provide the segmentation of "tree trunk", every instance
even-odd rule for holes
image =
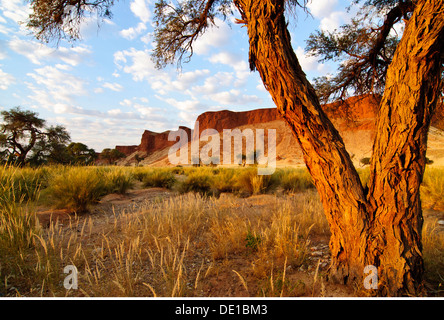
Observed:
[[[368,200],[372,208],[372,234],[371,253],[373,262],[378,268],[382,290],[389,295],[395,295],[400,292],[413,295],[421,292],[423,268],[421,237],[423,219],[419,189],[425,169],[427,140],[432,115],[434,114],[440,92],[442,65],[441,54],[444,50],[444,24],[443,13],[444,5],[442,0],[429,0],[419,2],[407,24],[404,34],[387,73],[385,92],[380,107],[371,166]]]
[[[440,53],[438,46],[442,46],[442,22],[434,21],[442,17],[442,0],[423,1],[415,10],[393,62],[387,81],[387,89],[382,102],[374,151],[370,191],[367,195],[340,136],[321,108],[319,101],[313,88],[308,81],[291,46],[291,41],[284,15],[285,0],[234,0],[248,29],[250,45],[250,68],[258,70],[265,86],[270,93],[279,111],[291,128],[302,149],[305,162],[320,195],[331,232],[330,246],[332,261],[329,272],[331,278],[347,283],[357,282],[361,287],[365,267],[370,264],[378,268],[379,284],[379,293],[392,295],[417,294],[421,284],[423,268],[420,239],[422,218],[419,196],[419,186],[424,172],[426,143],[430,119],[435,107],[440,73]]]
[[[235,2],[248,28],[250,43],[250,69],[257,69],[266,87],[270,93],[280,113],[290,126],[302,149],[305,162],[319,192],[332,234],[330,244],[332,258],[331,273],[332,277],[344,281],[361,278],[368,231],[366,203],[366,199],[360,180],[339,134],[321,108],[317,95],[305,75],[291,46],[291,41],[284,16],[285,1],[266,0],[262,1],[244,0]]]

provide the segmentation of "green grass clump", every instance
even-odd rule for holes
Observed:
[[[151,187],[164,188],[171,189],[175,183],[176,179],[172,171],[168,170],[160,169],[153,169],[149,171],[146,171],[142,180],[144,188],[145,187]]]
[[[292,192],[292,193],[305,191],[309,189],[313,189],[314,185],[312,179],[310,175],[306,169],[288,169],[284,170],[279,170],[278,175],[280,182],[281,186],[285,192]]]
[[[105,178],[104,172],[101,172],[94,168],[76,167],[67,167],[63,172],[53,175],[50,179],[48,188],[45,190],[45,194],[49,197],[50,201],[55,207],[67,209],[79,213],[88,211],[89,206],[99,201],[101,197],[108,193],[110,189],[110,184]]]
[[[237,178],[238,170],[236,169],[221,168],[219,172],[213,177],[213,186],[220,192],[234,192],[239,191],[239,188],[236,183],[237,182]]]
[[[199,193],[200,195],[207,196],[214,195],[218,193],[216,188],[213,187],[215,178],[213,173],[209,170],[201,169],[202,170],[197,170],[190,172],[184,180],[179,182],[177,188],[180,193],[186,193],[190,192]]]
[[[277,174],[275,173],[271,175],[258,175],[256,167],[253,169],[245,169],[238,175],[236,184],[240,191],[253,195],[268,193],[276,189],[279,184],[279,180]]]
[[[111,193],[126,194],[129,189],[133,187],[134,183],[133,182],[133,177],[129,171],[122,168],[116,168],[118,169],[113,169],[105,174],[105,180],[107,184],[107,193]]]

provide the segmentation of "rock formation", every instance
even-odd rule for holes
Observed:
[[[207,129],[214,129],[220,133],[222,139],[223,129],[250,129],[254,130],[259,129],[275,129],[277,134],[276,148],[278,161],[283,165],[303,165],[302,153],[296,140],[287,124],[281,117],[275,108],[270,108],[241,112],[235,112],[227,110],[203,113],[197,118],[194,131],[186,127],[179,127],[188,134],[188,141],[191,141],[191,134],[194,140],[202,136],[203,131]],[[326,113],[342,136],[347,149],[355,165],[359,165],[362,158],[371,156],[373,141],[375,133],[376,120],[379,104],[381,97],[377,95],[363,95],[324,105],[323,109]],[[171,146],[175,145],[177,141],[168,141],[169,131],[158,133],[147,130],[142,135],[140,146],[119,146],[115,148],[129,156],[119,164],[131,164],[137,162],[142,158],[142,165],[148,165],[155,164],[161,166],[169,166],[168,151]],[[444,108],[440,107],[436,115],[431,124],[441,133],[444,128]],[[442,144],[442,139],[432,132],[429,139],[429,145]],[[444,151],[440,147],[438,151],[428,151],[432,158],[438,152],[440,156]],[[201,142],[200,148],[206,144]]]
[[[115,149],[121,152],[127,156],[131,155],[132,153],[136,152],[139,146],[138,145],[135,145],[131,146],[116,146]]]

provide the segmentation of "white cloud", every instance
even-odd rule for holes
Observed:
[[[151,58],[149,50],[136,50],[135,48],[131,48],[128,50],[119,51],[114,54],[114,61],[118,68],[124,72],[132,75],[134,81],[139,81],[148,80],[154,75],[158,72]],[[130,59],[131,64],[128,63]]]
[[[211,48],[221,48],[227,45],[233,35],[233,31],[225,22],[220,19],[216,18],[215,21],[216,26],[214,26],[206,30],[206,32],[196,40],[193,46],[194,53],[199,55],[203,55],[208,54]]]
[[[237,80],[234,82],[234,86],[237,87],[242,86],[246,84],[247,80],[251,73],[250,72],[248,64],[245,59],[243,59],[241,55],[235,54],[225,51],[212,55],[208,60],[213,63],[218,63],[226,65],[232,67],[236,73]]]
[[[0,70],[0,90],[7,90],[9,86],[15,82],[15,78],[11,75],[5,72],[1,69]]]
[[[126,29],[120,31],[120,35],[126,39],[131,40],[135,39],[135,38],[147,29],[146,25],[144,23],[140,22],[135,28],[133,27]]]
[[[186,112],[195,111],[207,110],[207,105],[203,104],[203,103],[196,99],[192,99],[188,100],[180,101],[176,99],[172,98],[163,98],[159,96],[156,95],[156,98],[165,102],[177,109],[183,111],[188,111]]]
[[[344,24],[348,18],[349,16],[346,12],[340,11],[335,11],[321,20],[320,26],[320,30],[331,31],[341,28],[339,27]]]
[[[35,81],[35,84],[28,84],[28,86],[35,95],[29,97],[38,102],[43,106],[47,108],[55,103],[72,103],[75,97],[80,96],[84,96],[88,93],[85,87],[85,81],[68,73],[62,71],[56,67],[46,66],[46,67],[35,69],[33,73],[26,74]]]
[[[155,66],[151,58],[151,52],[148,50],[141,51],[131,47],[129,50],[119,51],[114,54],[114,61],[118,68],[124,72],[124,73],[131,74],[134,81],[138,82],[143,81],[147,81],[151,84],[151,88],[159,94],[164,95],[175,90],[184,93],[188,93],[192,86],[202,80],[211,73],[209,69],[199,69],[187,72],[181,73],[176,76],[171,76],[166,70],[158,70]]]
[[[80,45],[80,46],[70,48],[62,47],[55,49],[50,48],[40,43],[33,41],[29,41],[16,38],[9,42],[9,46],[13,51],[26,57],[33,63],[38,65],[42,65],[44,60],[60,60],[72,66],[76,66],[80,63],[84,61],[87,56],[92,52],[88,47]]]
[[[119,92],[123,90],[123,86],[117,83],[111,83],[107,82],[103,84],[103,87],[111,90],[117,92]]]
[[[328,67],[324,64],[318,62],[318,58],[315,56],[310,56],[306,54],[303,48],[299,46],[296,50],[295,52],[299,61],[300,64],[304,72],[312,71],[325,72]]]
[[[308,7],[312,15],[317,18],[323,18],[327,16],[334,10],[336,6],[338,1],[336,0],[312,0],[307,3],[307,7]]]
[[[236,106],[245,105],[252,103],[261,104],[263,100],[255,95],[248,95],[242,94],[239,90],[233,89],[232,90],[213,94],[206,96],[210,99],[218,103],[225,105],[232,105]]]
[[[207,78],[206,79],[203,85],[193,87],[191,92],[198,94],[210,94],[215,93],[219,91],[225,87],[231,86],[233,83],[235,78],[233,73],[227,72],[219,72],[214,75]]]
[[[24,1],[20,0],[0,0],[0,10],[2,11],[2,15],[5,17],[10,19],[17,23],[26,21],[31,11],[29,4],[24,4]]]
[[[133,0],[130,5],[130,8],[134,15],[140,19],[143,23],[148,23],[151,18],[151,12],[149,8],[150,0]]]

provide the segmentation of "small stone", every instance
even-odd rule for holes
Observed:
[[[439,220],[438,223],[438,225],[443,226],[444,226],[444,220]]]
[[[311,255],[316,257],[320,257],[324,254],[320,251],[315,251],[311,253]]]

